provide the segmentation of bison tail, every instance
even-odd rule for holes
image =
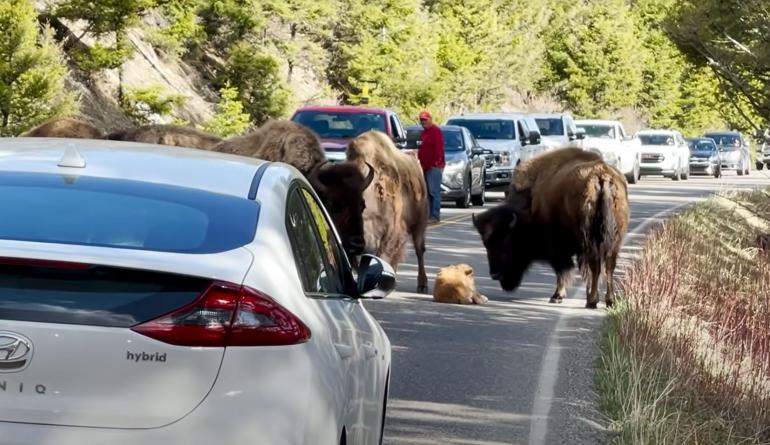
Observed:
[[[586,204],[585,213],[585,223],[583,227],[583,242],[582,255],[578,255],[579,264],[583,277],[587,278],[591,269],[600,270],[604,261],[609,258],[616,243],[617,223],[615,217],[613,197],[615,192],[613,183],[610,178],[598,178],[595,188],[594,195]]]

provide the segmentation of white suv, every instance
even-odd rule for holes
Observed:
[[[641,164],[640,175],[662,175],[675,181],[688,179],[690,171],[690,157],[689,146],[679,131],[673,130],[642,130],[635,135],[641,141]]]

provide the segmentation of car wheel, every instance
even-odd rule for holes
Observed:
[[[471,181],[469,176],[466,182],[464,189],[464,193],[463,197],[456,200],[457,207],[462,208],[467,208],[470,206],[471,198]]]
[[[682,167],[678,166],[671,178],[674,181],[678,181],[680,180],[681,172],[681,168]]]
[[[723,175],[722,174],[721,166],[717,166],[714,171],[714,175],[713,176],[718,179],[719,178]]]
[[[688,180],[690,175],[690,167],[688,162],[686,169],[683,170],[681,178],[683,180]]]
[[[756,162],[756,169],[762,171],[764,167],[764,164],[761,162]]]
[[[634,167],[629,177],[628,174],[626,177],[629,184],[635,184],[638,182],[640,175],[640,167],[638,163],[635,163]]]
[[[738,165],[737,171],[737,175],[739,176],[743,176],[745,172],[745,166],[743,165],[743,161],[741,161],[740,165]]]
[[[486,201],[485,200],[485,183],[482,179],[481,184],[481,190],[479,194],[477,195],[472,196],[472,204],[475,206],[479,206],[483,207],[484,206]],[[485,172],[482,172],[482,178],[484,178]]]

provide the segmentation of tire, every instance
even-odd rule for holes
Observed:
[[[722,174],[721,165],[717,167],[716,166],[714,174],[714,178],[718,179],[722,177]]]
[[[745,172],[745,166],[743,165],[743,161],[740,162],[742,163],[738,166],[737,171],[737,175],[740,176],[744,176]]]
[[[681,168],[679,165],[671,178],[674,181],[679,181],[681,176]]]
[[[471,182],[470,177],[465,185],[464,190],[464,197],[460,198],[455,201],[457,206],[457,207],[465,209],[470,207],[471,199]]]
[[[630,176],[626,176],[628,184],[637,184],[640,178],[640,167],[638,162],[636,162]]]
[[[682,172],[681,177],[682,180],[688,180],[690,175],[690,167],[688,162],[686,170]]]
[[[484,179],[485,177],[485,173],[483,170],[482,173],[481,190],[480,194],[471,196],[471,203],[475,206],[483,207],[486,203],[485,196],[485,192],[486,188]]]
[[[765,165],[761,162],[757,161],[755,167],[757,168],[755,169],[759,171],[763,170]]]

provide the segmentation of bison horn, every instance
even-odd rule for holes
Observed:
[[[366,189],[372,182],[374,178],[374,174],[375,170],[373,166],[367,162],[365,162],[369,170],[367,177],[365,179],[363,188]]]
[[[326,187],[318,177],[321,170],[325,165],[331,163],[328,160],[318,164],[311,169],[307,176],[308,180],[312,186],[319,195],[326,195]]]

